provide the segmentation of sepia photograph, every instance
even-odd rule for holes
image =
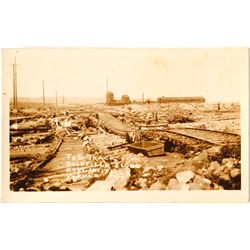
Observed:
[[[242,147],[245,131],[242,116],[244,99],[242,95],[248,85],[248,49],[240,48],[198,49],[108,48],[23,48],[19,49],[3,49],[3,82],[4,114],[5,160],[3,166],[4,177],[3,181],[6,192],[14,194],[54,194],[88,193],[88,197],[108,193],[112,198],[113,191],[126,191],[125,196],[136,194],[133,201],[137,201],[136,196],[151,197],[157,190],[160,195],[188,193],[188,197],[198,193],[204,196],[218,193],[224,195],[226,191],[248,192],[248,168]]]

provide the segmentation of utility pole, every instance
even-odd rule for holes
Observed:
[[[62,103],[64,106],[64,96],[63,94]]]
[[[106,81],[106,87],[108,93],[108,76],[107,74]]]
[[[144,104],[144,92],[142,92],[142,104]]]
[[[45,93],[44,80],[43,81],[43,85],[42,83],[43,91],[43,108],[45,108]]]
[[[57,90],[56,92],[56,108],[57,106]]]
[[[16,64],[16,56],[15,59],[13,66],[13,99],[14,109],[16,109],[18,104],[17,103],[17,79]]]

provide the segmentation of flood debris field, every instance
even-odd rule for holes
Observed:
[[[133,104],[121,106],[107,106],[103,104],[52,107],[44,109],[27,104],[26,105],[10,112],[10,190],[15,191],[105,191],[174,190],[237,190],[241,188],[241,148],[240,125],[240,108],[238,104],[222,104],[219,111],[214,104]]]

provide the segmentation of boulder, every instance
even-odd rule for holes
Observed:
[[[212,161],[210,164],[209,168],[208,169],[212,171],[213,171],[217,170],[220,166],[220,164],[216,161]]]
[[[176,179],[177,179],[179,183],[184,184],[188,183],[190,180],[194,178],[195,174],[194,175],[193,171],[189,170],[185,171],[183,171],[176,174]]]
[[[148,181],[144,178],[138,178],[140,179],[136,180],[135,185],[138,186],[143,189],[147,189],[148,187],[146,183]]]
[[[170,179],[168,183],[168,187],[170,187],[170,188],[177,185],[178,183],[178,182],[175,178],[171,178],[173,179]]]
[[[225,164],[225,165],[228,169],[232,169],[234,166],[234,162],[232,161],[230,161]]]
[[[223,174],[225,167],[225,165],[221,165],[220,167],[213,172],[213,175],[217,177],[221,176]]]
[[[224,190],[223,186],[221,186],[215,183],[213,183],[214,190]]]
[[[229,168],[225,166],[223,173],[225,174],[229,174],[230,172],[230,168]]]
[[[94,184],[89,187],[86,191],[111,191],[111,186],[109,182],[105,181],[96,181]]]
[[[203,175],[203,173],[202,169],[198,169],[194,172],[199,175]]]
[[[223,182],[230,182],[230,178],[229,174],[222,174],[221,176],[220,174],[219,180]]]
[[[153,190],[165,190],[166,186],[166,185],[158,181],[154,183],[150,186],[150,188],[148,189]]]
[[[163,165],[159,165],[158,167],[157,165],[157,170],[161,171],[164,167]]]
[[[224,165],[231,159],[229,158],[223,158],[222,160],[222,164],[224,164]]]
[[[238,164],[238,160],[234,158],[224,158],[222,161],[223,164],[227,166],[227,167],[231,169],[233,166]]]
[[[194,179],[193,184],[195,184],[199,185],[202,190],[210,190],[211,188],[211,184],[212,182],[208,179],[202,177],[198,175],[196,175]]]
[[[189,184],[190,190],[202,190],[202,189],[199,184],[195,183],[191,183]]]
[[[236,178],[236,177],[240,176],[241,172],[240,174],[240,169],[236,168],[235,168],[230,171],[230,175],[232,178]]]
[[[138,169],[142,167],[141,166],[140,164],[130,164],[129,167],[134,169]]]
[[[212,161],[210,164],[210,165],[207,170],[204,174],[205,177],[209,179],[212,179],[213,177],[213,173],[221,167],[219,163],[216,161]]]
[[[131,174],[131,170],[128,168],[122,168],[117,170],[115,169],[111,170],[106,180],[113,189],[118,190],[119,190],[125,187],[127,184]]]
[[[180,183],[175,186],[170,189],[173,190],[181,190],[186,191],[190,190],[190,188],[189,184],[185,184],[181,183],[180,185]]]
[[[49,181],[50,180],[46,177],[43,178],[44,183],[48,183]]]
[[[151,169],[154,170],[155,170],[155,167],[149,166],[145,166],[143,172],[145,173],[151,170]]]
[[[204,165],[208,164],[209,160],[208,159],[208,153],[205,151],[203,151],[203,152],[196,156],[191,160],[191,164],[196,168],[200,168],[204,167]]]

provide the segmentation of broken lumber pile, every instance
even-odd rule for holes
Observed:
[[[117,135],[124,136],[128,133],[134,131],[135,129],[125,124],[124,124],[119,120],[114,117],[110,114],[106,113],[100,113],[98,114],[99,118],[99,123],[101,127],[105,129],[105,130]]]

